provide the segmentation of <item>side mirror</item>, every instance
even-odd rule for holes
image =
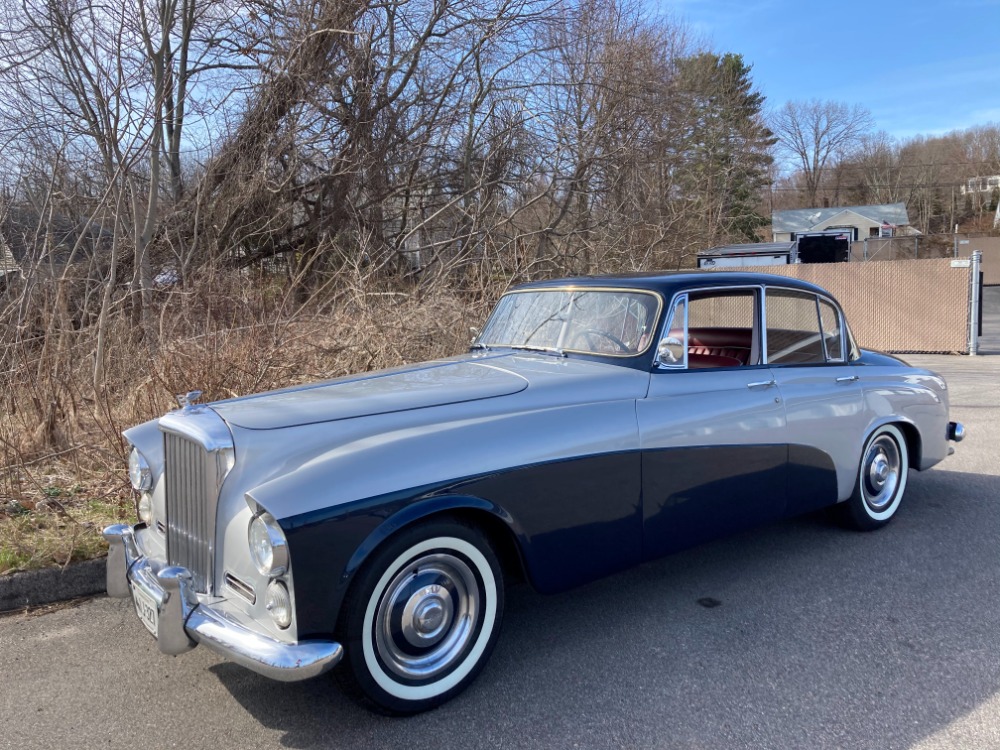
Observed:
[[[661,340],[658,346],[658,356],[661,363],[666,364],[676,364],[683,361],[683,342],[677,338],[672,336],[668,336]]]
[[[480,329],[476,327],[470,326],[469,330],[471,337],[470,343],[474,343],[478,337],[480,333]]]

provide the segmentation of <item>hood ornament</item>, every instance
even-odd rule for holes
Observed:
[[[180,406],[182,411],[187,413],[195,411],[196,403],[201,396],[203,391],[198,390],[194,390],[184,394],[179,394],[175,396],[177,401]]]

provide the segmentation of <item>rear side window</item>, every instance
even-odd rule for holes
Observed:
[[[765,296],[766,316],[766,347],[768,364],[784,365],[825,363],[826,359],[816,294],[778,289],[768,289]]]

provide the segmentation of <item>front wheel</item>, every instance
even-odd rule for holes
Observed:
[[[906,440],[898,428],[892,425],[885,425],[876,430],[869,438],[865,445],[853,496],[842,505],[845,522],[860,530],[872,530],[887,524],[895,514],[905,491],[909,466]]]
[[[404,531],[377,551],[364,567],[346,599],[340,623],[346,651],[341,677],[349,692],[365,699],[387,713],[410,714],[434,708],[458,694],[474,680],[491,654],[499,632],[504,603],[503,576],[495,552],[482,533],[470,526],[451,520],[425,523]]]

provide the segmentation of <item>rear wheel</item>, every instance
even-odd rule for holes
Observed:
[[[898,428],[892,425],[885,425],[876,430],[869,438],[863,451],[854,492],[851,498],[842,505],[842,511],[845,521],[855,528],[862,530],[872,530],[887,524],[897,511],[905,490],[909,465],[907,445],[904,437]]]
[[[453,520],[428,522],[404,531],[377,551],[361,571],[345,602],[339,629],[345,639],[345,658],[340,675],[349,691],[388,713],[410,714],[439,706],[465,689],[480,672],[496,643],[503,612],[503,577],[496,554],[486,537],[477,529]]]

